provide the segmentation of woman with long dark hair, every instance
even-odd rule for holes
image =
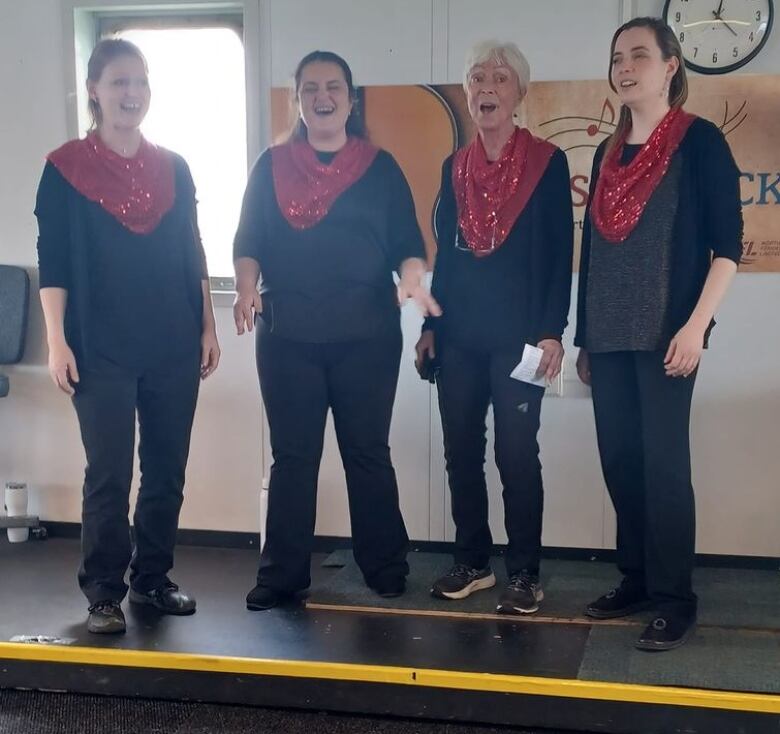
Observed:
[[[315,523],[317,482],[327,411],[331,409],[346,476],[355,558],[367,584],[382,596],[397,596],[405,590],[407,538],[388,443],[402,344],[398,303],[412,296],[426,313],[439,311],[422,283],[425,271],[424,247],[409,186],[393,156],[369,143],[355,106],[357,99],[349,65],[334,52],[314,51],[302,59],[295,72],[295,98],[299,118],[288,141],[264,151],[251,172],[234,246],[237,294],[233,313],[239,335],[252,329],[257,317],[257,365],[273,451],[265,540],[256,585],[246,598],[249,610],[267,609],[306,590],[310,583],[310,559]],[[393,284],[393,270],[401,277],[398,287]]]
[[[682,645],[694,630],[698,602],[692,588],[695,542],[694,494],[691,479],[689,431],[691,399],[701,356],[714,324],[713,316],[734,277],[741,255],[742,224],[738,170],[722,132],[712,123],[686,112],[687,84],[680,45],[671,29],[658,18],[636,18],[618,28],[611,43],[609,83],[623,103],[618,128],[596,151],[590,185],[590,202],[586,213],[580,266],[576,344],[581,347],[577,363],[580,379],[591,385],[603,475],[617,514],[617,564],[624,578],[620,586],[591,603],[585,612],[598,619],[619,617],[652,608],[656,616],[637,641],[639,650],[666,650]]]
[[[85,139],[73,140],[49,154],[40,184],[35,211],[39,226],[40,294],[45,318],[51,376],[57,386],[73,398],[87,459],[83,493],[81,589],[89,601],[88,631],[95,633],[125,632],[125,620],[120,605],[128,589],[123,577],[130,565],[130,602],[153,606],[166,614],[183,615],[195,612],[195,601],[169,580],[199,381],[215,370],[220,357],[204,253],[197,228],[195,190],[187,164],[181,157],[145,140],[139,129],[151,103],[146,61],[138,47],[121,39],[101,40],[88,61],[87,86],[93,127]],[[134,549],[128,527],[129,496],[132,476],[136,419],[139,424],[141,480],[134,518]]]

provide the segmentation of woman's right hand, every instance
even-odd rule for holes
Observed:
[[[262,299],[260,293],[254,288],[243,292],[237,292],[233,306],[234,321],[237,329],[237,334],[242,335],[247,329],[250,333],[253,329],[255,316],[262,313]]]
[[[70,396],[74,395],[75,391],[72,385],[79,382],[79,376],[74,354],[64,339],[62,339],[49,344],[49,353],[48,366],[51,379],[58,388]]]
[[[576,362],[576,367],[577,373],[581,381],[586,385],[591,386],[591,375],[589,354],[588,354],[587,350],[580,348]]]
[[[415,347],[416,356],[415,361],[415,366],[421,377],[425,377],[422,372],[424,363],[427,359],[435,359],[435,339],[433,330],[425,330],[422,333]]]

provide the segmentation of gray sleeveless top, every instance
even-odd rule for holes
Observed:
[[[668,324],[668,311],[674,223],[679,199],[681,158],[674,155],[665,175],[651,195],[637,225],[625,241],[616,244],[606,241],[595,226],[591,225],[591,243],[586,304],[587,314],[586,349],[593,353],[620,351],[654,351],[666,349],[673,335]]]

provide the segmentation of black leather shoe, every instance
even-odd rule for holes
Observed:
[[[373,581],[370,586],[380,597],[387,598],[393,598],[401,596],[406,591],[406,576],[393,575],[392,576],[380,577]]]
[[[126,630],[126,621],[119,602],[111,600],[104,600],[94,604],[89,607],[89,614],[87,622],[87,629],[90,633],[99,634],[113,634],[124,633]]]
[[[131,590],[129,594],[129,602],[137,604],[149,605],[166,614],[180,616],[192,615],[196,610],[196,600],[179,590],[178,586],[170,581],[157,588],[145,593]]]
[[[624,579],[620,586],[614,589],[588,605],[585,611],[587,616],[597,619],[612,619],[627,616],[650,608],[652,604],[646,593],[644,587],[634,582]]]
[[[249,592],[246,598],[246,605],[248,610],[253,611],[262,611],[270,609],[280,604],[288,596],[281,592],[269,587],[258,584]]]
[[[634,645],[637,649],[645,651],[664,651],[681,647],[690,637],[694,631],[696,623],[696,616],[665,615],[667,616],[659,616],[650,623]]]

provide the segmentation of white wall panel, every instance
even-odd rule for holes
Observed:
[[[462,82],[466,52],[477,41],[491,39],[514,41],[530,61],[532,80],[583,79],[600,78],[606,71],[611,35],[619,24],[621,13],[621,2],[616,0],[561,0],[542,2],[534,0],[489,0],[481,2],[470,0],[450,0],[448,74],[450,82]]]
[[[431,1],[409,0],[360,0],[329,0],[322,2],[307,0],[271,0],[272,64],[273,86],[284,86],[289,83],[298,61],[306,54],[315,49],[330,50],[342,55],[349,62],[357,84],[413,84],[428,80],[431,70]]]

